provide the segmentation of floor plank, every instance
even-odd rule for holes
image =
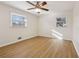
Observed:
[[[26,40],[13,44],[3,47],[0,48],[0,58],[77,58],[78,57],[73,45],[71,41],[63,40],[54,39],[45,37],[38,36],[27,40]]]

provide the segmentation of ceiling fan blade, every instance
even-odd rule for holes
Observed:
[[[43,8],[39,8],[46,11],[49,11],[49,9]]]
[[[36,9],[34,8],[28,8],[30,9],[26,9],[29,10]]]
[[[42,1],[42,6],[46,5],[48,3],[44,1],[43,3]]]
[[[30,2],[31,1],[25,1],[28,3],[34,6],[36,6],[36,5]]]

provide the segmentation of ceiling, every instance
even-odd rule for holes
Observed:
[[[47,6],[49,10],[50,11],[44,11],[42,10],[40,14],[40,15],[43,14],[49,13],[51,11],[67,11],[72,10],[74,2],[70,1],[47,1]],[[15,7],[22,10],[29,12],[33,14],[38,15],[38,13],[37,13],[33,10],[27,10],[28,8],[35,7],[31,5],[24,1],[3,1],[2,3],[9,5],[13,7]],[[33,3],[37,3],[32,1],[31,1]]]

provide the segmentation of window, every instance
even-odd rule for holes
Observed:
[[[26,27],[27,25],[27,21],[25,16],[14,13],[11,13],[11,26],[14,27]]]
[[[56,24],[57,27],[65,27],[66,25],[66,21],[67,21],[66,17],[57,17],[56,20],[57,21]]]

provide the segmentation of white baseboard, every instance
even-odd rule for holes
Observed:
[[[13,44],[21,41],[26,40],[37,36],[35,35],[36,36],[32,36],[19,40],[18,40],[8,43],[0,45],[0,47],[1,47]]]
[[[73,44],[78,56],[79,58],[79,53],[76,47],[76,45],[74,41],[72,41]]]
[[[40,34],[40,35],[37,36],[42,36],[47,37],[54,38],[56,37],[45,35]]]

